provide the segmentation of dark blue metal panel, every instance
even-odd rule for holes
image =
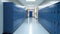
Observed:
[[[3,22],[4,28],[4,33],[8,33],[6,32],[11,33],[12,33],[13,27],[13,5],[15,5],[11,2],[7,2],[9,3],[3,3],[3,7],[4,15],[4,24]]]
[[[29,11],[29,17],[32,17],[32,11]]]
[[[56,4],[57,6],[57,13],[58,23],[57,30],[57,34],[60,34],[60,2]]]

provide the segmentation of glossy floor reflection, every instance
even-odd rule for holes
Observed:
[[[23,24],[12,34],[49,34],[49,33],[38,21],[34,18],[27,18]]]

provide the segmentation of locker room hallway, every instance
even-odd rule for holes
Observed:
[[[1,6],[0,11],[0,34],[60,34],[60,0],[0,0],[1,1],[0,4],[0,8]]]
[[[16,34],[49,34],[49,32],[38,22],[39,21],[34,18],[28,18],[26,19],[25,19],[24,23],[13,33]]]

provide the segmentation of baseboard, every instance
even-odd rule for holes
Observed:
[[[5,34],[14,34],[12,33],[2,33]]]

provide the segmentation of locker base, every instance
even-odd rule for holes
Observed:
[[[5,34],[14,34],[12,33],[2,33]]]

